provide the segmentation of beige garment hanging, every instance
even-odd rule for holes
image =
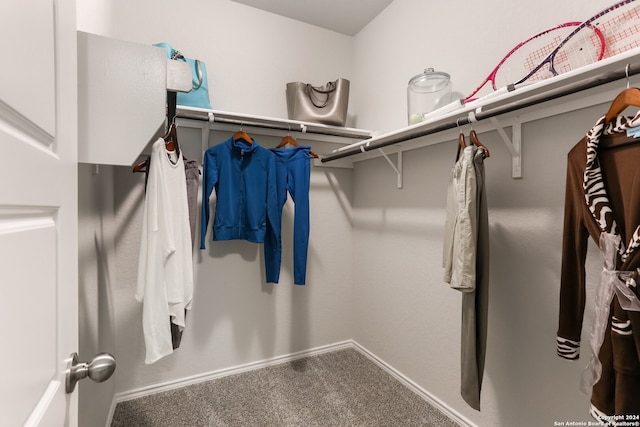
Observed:
[[[488,316],[489,254],[489,239],[488,216],[485,188],[484,162],[485,154],[476,144],[462,149],[462,155],[457,161],[452,170],[448,193],[443,262],[445,269],[445,279],[453,288],[462,292],[461,357],[461,396],[473,409],[480,410],[480,398],[485,360]]]

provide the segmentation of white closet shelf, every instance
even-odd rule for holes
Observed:
[[[280,131],[297,132],[302,134],[295,137],[301,139],[316,140],[347,144],[371,138],[372,132],[368,130],[336,126],[271,117],[225,111],[204,109],[179,105],[176,110],[177,118],[186,119],[179,122],[183,125],[189,125],[188,120],[196,121],[195,127],[202,127],[198,122],[208,122],[210,130],[236,130],[240,127],[249,127],[254,134],[275,135],[268,130],[279,130],[279,136],[284,134]]]
[[[640,48],[636,48],[615,56],[561,75],[507,92],[501,92],[473,102],[431,118],[423,122],[374,137],[368,140],[342,147],[324,156],[321,161],[325,163],[340,160],[343,165],[345,161],[356,162],[393,153],[397,153],[449,141],[455,141],[459,131],[458,127],[472,123],[477,133],[497,130],[511,152],[513,160],[513,177],[520,177],[520,128],[523,123],[609,102],[627,85],[623,82],[627,75],[632,76],[640,73]],[[511,138],[504,132],[503,127],[512,127]],[[400,166],[398,173],[401,176],[402,171]],[[381,150],[387,146],[386,153]],[[464,131],[468,133],[468,127]]]

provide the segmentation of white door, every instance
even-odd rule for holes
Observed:
[[[0,246],[0,412],[3,426],[40,425],[38,426],[77,426],[77,392],[65,394],[65,372],[70,353],[77,351],[78,306],[77,294],[77,88],[75,0],[0,0],[0,36],[3,46],[0,62]]]

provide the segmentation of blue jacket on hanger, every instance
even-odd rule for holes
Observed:
[[[256,243],[264,243],[266,234],[270,234],[269,240],[277,242],[276,246],[269,249],[276,254],[276,259],[280,259],[281,245],[279,240],[281,223],[276,184],[276,159],[273,153],[254,142],[250,143],[240,139],[236,140],[232,137],[227,140],[206,150],[203,161],[203,190],[201,236],[200,249],[205,249],[205,243],[210,214],[210,204],[209,199],[215,186],[217,200],[216,200],[213,228],[213,241],[240,239]],[[279,265],[274,265],[274,253],[267,257],[265,250],[265,269],[267,282],[277,283],[279,270]]]

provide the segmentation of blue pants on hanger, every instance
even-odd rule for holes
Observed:
[[[288,191],[295,205],[294,222],[293,255],[294,283],[298,285],[305,285],[309,233],[309,200],[310,178],[310,146],[296,146],[291,148],[275,148],[270,150],[276,155],[276,168],[278,203],[281,217]],[[281,260],[281,252],[273,250],[278,247],[277,242],[270,238],[266,238],[264,244],[265,260],[274,267],[275,277],[269,278],[268,282],[278,283]],[[276,238],[281,241],[281,234]]]

